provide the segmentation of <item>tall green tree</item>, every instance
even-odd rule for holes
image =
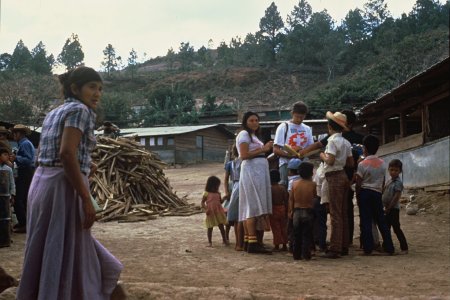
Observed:
[[[176,55],[172,47],[169,49],[168,49],[167,53],[165,59],[166,57],[167,66],[168,64],[168,69],[171,70],[173,69],[176,57]]]
[[[26,47],[22,40],[19,40],[14,50],[8,67],[12,70],[29,70],[31,66],[32,55],[31,54],[27,46]]]
[[[181,70],[187,71],[192,69],[194,60],[195,58],[195,54],[193,46],[191,46],[189,42],[185,43],[183,41],[180,45],[179,49],[178,56],[181,66]]]
[[[318,55],[323,52],[326,47],[328,47],[329,35],[333,33],[334,27],[334,22],[332,18],[325,9],[324,11],[313,13],[306,29],[306,37],[305,43],[307,48],[305,52],[305,60],[310,64],[319,64],[323,65],[324,58]]]
[[[349,11],[346,16],[342,23],[341,27],[345,34],[345,38],[346,42],[353,45],[358,43],[366,39],[367,39],[368,30],[369,30],[368,26],[364,17],[364,12],[357,8]]]
[[[137,58],[138,60],[137,52],[136,52],[133,47],[129,54],[128,60],[128,70],[130,71],[131,75],[131,79],[133,80],[137,70]]]
[[[438,0],[417,0],[413,7],[413,9],[410,15],[414,28],[414,32],[423,32],[436,27],[441,23],[440,16],[440,12],[441,8]],[[449,12],[447,8],[447,27],[448,25],[448,14]],[[449,1],[447,1],[447,6],[449,5]]]
[[[233,52],[227,44],[223,40],[217,48],[217,59],[219,64],[223,66],[229,66],[233,64]]]
[[[58,62],[65,66],[67,70],[69,70],[81,65],[84,59],[84,53],[81,45],[79,41],[78,35],[72,33],[71,37],[67,39],[63,47],[61,52],[58,56]]]
[[[252,34],[248,33],[245,38],[241,48],[242,55],[244,56],[245,65],[252,66],[261,66],[265,64],[263,52],[260,45],[262,37],[260,33]]]
[[[312,14],[312,8],[310,4],[305,0],[300,0],[298,4],[298,5],[294,6],[294,8],[288,16],[287,18],[287,22],[289,31],[291,31],[300,26],[305,28]]]
[[[284,39],[281,51],[281,59],[282,63],[290,68],[294,65],[304,65],[308,46],[306,41],[308,38],[308,33],[306,29],[312,16],[312,9],[309,3],[304,0],[300,0],[288,16],[287,19],[288,26],[287,27],[287,35]]]
[[[384,0],[368,0],[364,5],[364,10],[365,18],[369,28],[369,32],[372,34],[387,18],[391,17],[390,11],[388,10],[387,5]]]
[[[111,77],[111,72],[115,71],[118,65],[118,58],[116,57],[116,53],[114,47],[110,44],[108,44],[103,51],[104,58],[102,63],[101,61],[101,63],[104,67],[108,77]]]
[[[278,11],[277,7],[273,1],[270,6],[265,10],[265,15],[261,19],[259,24],[260,32],[265,38],[267,43],[266,44],[270,53],[270,58],[272,63],[275,62],[275,58],[277,49],[281,38],[279,35],[284,26],[284,23]]]
[[[208,50],[204,45],[197,50],[197,54],[196,54],[198,62],[203,66],[206,66],[208,61]]]
[[[46,51],[45,46],[41,40],[32,51],[31,53],[32,57],[31,64],[31,70],[38,74],[45,74],[50,75],[52,71],[52,68],[55,62],[55,60],[53,56],[53,54],[47,55]]]

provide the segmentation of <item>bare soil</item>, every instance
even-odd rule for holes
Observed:
[[[401,224],[410,246],[409,255],[383,256],[359,256],[358,233],[355,228],[355,240],[349,256],[334,260],[317,257],[311,261],[295,261],[284,252],[271,255],[254,255],[234,251],[234,238],[230,234],[232,246],[222,246],[219,230],[213,232],[213,248],[207,248],[206,230],[203,225],[204,215],[199,214],[188,217],[164,217],[139,223],[96,223],[93,228],[93,233],[125,266],[121,278],[129,295],[128,299],[330,299],[339,298],[364,299],[372,298],[437,299],[450,299],[449,196],[446,192],[430,193],[417,193],[417,200],[421,209],[417,215],[406,215],[404,208],[401,212]],[[209,163],[179,168],[172,168],[165,171],[178,195],[182,196],[187,194],[191,202],[199,203],[206,179],[210,174],[224,178],[223,164]],[[25,236],[14,234],[12,247],[0,249],[0,265],[14,277],[19,278],[21,274]],[[14,299],[14,287],[0,294],[0,299]],[[268,231],[265,235],[265,243],[271,245],[272,234]],[[394,245],[399,249],[398,242],[394,235]]]

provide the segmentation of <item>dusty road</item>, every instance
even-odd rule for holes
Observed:
[[[166,217],[139,223],[96,223],[92,232],[108,249],[122,261],[125,267],[121,277],[129,294],[129,299],[329,299],[341,297],[356,299],[380,298],[429,299],[450,299],[449,202],[449,195],[443,193],[419,194],[418,199],[425,211],[413,216],[405,215],[405,209],[401,210],[401,224],[410,245],[409,255],[360,257],[356,247],[351,248],[349,256],[335,260],[329,260],[319,257],[311,261],[295,261],[284,253],[277,253],[271,256],[253,255],[233,251],[234,241],[230,247],[221,246],[219,230],[215,230],[213,236],[214,248],[207,248],[206,231],[203,226],[204,214],[199,214],[188,217]],[[165,171],[178,195],[188,194],[190,201],[199,203],[206,179],[210,175],[217,175],[222,179],[224,174],[222,164],[211,163]],[[0,264],[13,276],[20,277],[23,255],[24,235],[14,235],[13,247],[0,249]],[[0,295],[0,299],[15,299],[7,292]],[[271,232],[265,234],[265,244],[271,244]],[[394,238],[395,245],[398,250],[398,241]]]

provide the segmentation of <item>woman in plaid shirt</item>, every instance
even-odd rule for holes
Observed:
[[[102,79],[96,71],[87,67],[80,67],[59,76],[65,99],[64,104],[51,111],[46,117],[43,124],[38,156],[38,165],[30,189],[28,205],[27,239],[22,276],[16,299],[110,299],[112,293],[123,292],[117,282],[123,265],[92,236],[90,230],[95,220],[95,211],[91,201],[88,180],[91,164],[90,154],[95,146],[94,126],[96,117],[95,110],[100,100],[103,86]]]

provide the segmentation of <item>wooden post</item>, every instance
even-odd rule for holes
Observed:
[[[422,105],[421,108],[421,119],[422,125],[421,123],[422,129],[423,142],[427,142],[429,139],[429,131],[428,109],[428,105]]]
[[[381,129],[382,133],[381,133],[382,135],[382,140],[381,138],[382,144],[386,144],[386,120],[383,116],[383,119],[381,123],[382,123],[382,131]]]
[[[400,126],[400,137],[405,137],[406,135],[406,117],[404,111],[402,111],[399,116]]]

